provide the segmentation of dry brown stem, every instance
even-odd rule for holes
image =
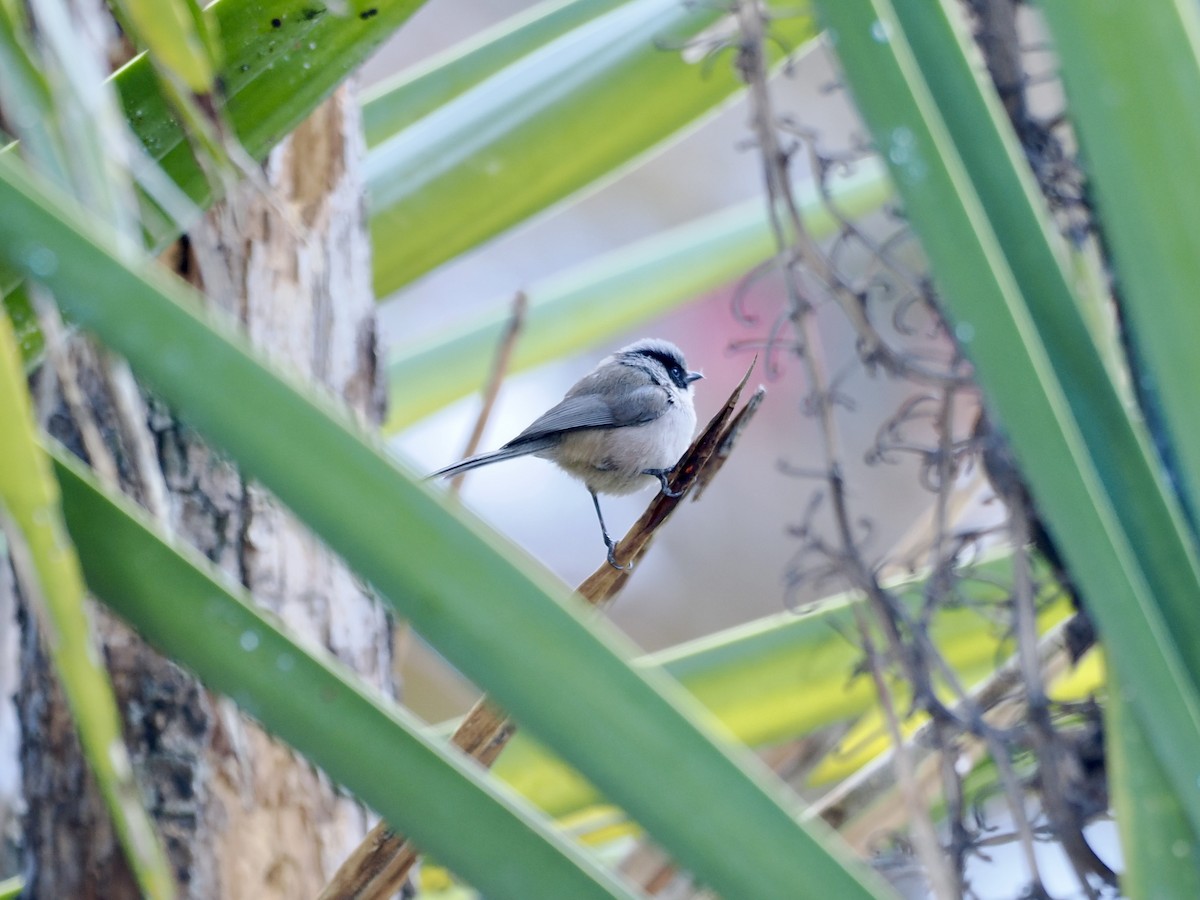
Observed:
[[[895,796],[896,780],[891,750],[877,757],[815,802],[804,813],[806,819],[819,817],[838,830],[852,847],[864,852],[871,836],[889,828],[898,828],[907,820],[908,812],[902,800],[885,808],[887,796]],[[1026,716],[1026,706],[1021,691],[1026,671],[1020,659],[1015,656],[971,692],[969,704],[978,709],[991,728],[998,731],[1012,727]],[[1036,644],[1036,666],[1041,678],[1052,680],[1064,674],[1071,665],[1063,626],[1059,625],[1047,632]],[[916,765],[919,781],[931,784],[938,778],[936,767],[939,752],[933,740],[933,720],[924,723],[905,740],[904,745],[917,756]],[[975,763],[987,753],[984,742],[968,734],[957,745],[957,756]],[[965,700],[954,710],[961,716],[969,714]]]
[[[483,395],[481,407],[461,458],[473,456],[477,451],[493,409],[501,386],[510,366],[512,354],[524,323],[528,305],[527,295],[522,291],[518,291],[513,300],[512,312],[500,338]],[[451,478],[449,488],[451,494],[458,495],[466,472]]]
[[[883,667],[881,656],[875,649],[865,617],[861,612],[856,612],[856,618],[860,637],[893,748],[891,755],[895,774],[911,825],[910,831],[917,854],[929,877],[934,896],[940,900],[952,900],[960,894],[960,887],[956,875],[947,864],[941,850],[936,831],[928,810],[931,793],[923,788],[911,748],[903,739],[900,717],[896,710],[890,686]]]

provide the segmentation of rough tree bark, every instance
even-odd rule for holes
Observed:
[[[341,860],[366,832],[366,813],[290,750],[270,740],[226,701],[210,696],[191,677],[153,652],[124,627],[100,614],[98,626],[125,718],[126,735],[145,800],[160,825],[184,898],[292,898],[316,895]],[[337,396],[365,422],[379,422],[383,406],[359,164],[362,153],[357,104],[344,86],[270,157],[264,169],[269,194],[254,185],[241,187],[190,234],[179,265],[219,305],[236,316],[256,345]],[[153,400],[147,419],[168,491],[172,529],[245,584],[305,640],[324,646],[368,680],[386,689],[392,676],[388,618],[366,590],[330,553],[272,500]],[[30,897],[118,898],[138,896],[80,752],[30,615],[23,616],[21,710]],[[305,436],[279,434],[275,439],[300,445]],[[103,388],[88,393],[103,407]]]
[[[19,732],[17,714],[14,701],[20,678],[18,663],[18,646],[16,623],[16,596],[12,570],[8,563],[5,552],[0,552],[0,878],[19,871],[20,843],[20,780],[17,762],[19,755]]]

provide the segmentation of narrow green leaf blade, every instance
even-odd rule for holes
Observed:
[[[99,335],[191,424],[231,454],[250,476],[259,479],[386,597],[430,643],[647,828],[689,870],[727,895],[868,897],[881,888],[822,828],[799,826],[788,793],[757,761],[713,730],[688,697],[672,681],[632,669],[622,658],[632,654],[615,632],[564,603],[563,590],[548,574],[520,561],[520,554],[474,521],[451,514],[429,488],[415,481],[343,424],[345,418],[290,386],[251,356],[243,341],[212,321],[183,286],[154,267],[129,268],[99,225],[84,219],[15,160],[0,155],[0,253],[21,270],[46,282],[76,322]],[[739,834],[739,852],[730,853],[725,830]],[[31,272],[30,250],[48,250],[34,255],[43,266]]]
[[[372,86],[363,93],[363,123],[368,146],[374,146],[502,69],[584,23],[629,1],[625,0],[550,0],[515,15],[414,67]]]
[[[52,89],[44,73],[39,69],[33,48],[29,46],[27,21],[0,5],[0,95],[8,116],[16,118],[22,124],[25,140],[29,142],[29,155],[39,160],[44,170],[61,183],[68,183],[67,163],[62,154],[53,107]],[[0,277],[0,291],[9,288],[2,273]],[[9,144],[2,152],[12,152],[15,145]]]
[[[460,821],[486,821],[493,811],[475,812],[474,803],[496,803],[486,792],[458,801],[462,789],[445,789],[441,777],[458,777],[453,759],[427,776],[424,729],[329,661],[293,643],[270,616],[248,609],[249,599],[218,576],[207,562],[164,542],[139,511],[96,485],[91,475],[57,445],[49,445],[64,497],[64,512],[89,583],[101,599],[155,645],[198,674],[211,689],[236,697],[247,711],[435,855],[466,875],[441,843],[446,836],[429,837],[418,824],[445,824],[426,815],[426,804],[440,804],[451,816],[449,839],[459,844]],[[852,676],[861,654],[842,634],[854,625],[851,596],[824,600],[810,612],[778,614],[640,659],[637,665],[665,669],[742,741],[754,747],[796,737],[864,713],[874,704],[874,689],[867,678]],[[592,787],[519,733],[492,771],[556,818],[598,800]],[[932,638],[949,652],[968,685],[1008,652],[991,619],[971,605],[942,613],[934,620]],[[521,889],[526,897],[566,888],[538,863],[535,872],[511,873],[540,879],[515,885],[468,875],[474,886],[491,891]],[[527,860],[522,841],[544,830],[541,822],[526,823],[517,809],[518,823],[498,830],[502,853]],[[973,605],[994,602],[1004,589],[981,578],[967,585]],[[375,747],[396,777],[380,778],[361,750]],[[988,562],[980,575],[1001,579],[1005,559]],[[915,607],[922,601],[920,581],[901,590]],[[1049,621],[1058,621],[1069,612],[1065,599],[1049,611]]]
[[[1200,306],[1195,295],[1200,279],[1200,204],[1191,186],[1200,147],[1200,7],[1190,2],[1131,4],[1103,1],[1042,3],[1059,53],[1072,121],[1077,127],[1105,238],[1112,252],[1123,317],[1139,352],[1132,364],[1141,383],[1162,405],[1162,427],[1181,474],[1181,487],[1193,516],[1200,512],[1200,421],[1195,400],[1200,367],[1195,341],[1200,332]]]
[[[131,29],[133,37],[155,55],[160,63],[186,84],[191,91],[202,94],[212,89],[217,63],[211,52],[198,10],[193,7],[194,0],[115,0],[114,7],[118,10],[124,25]]]
[[[1145,730],[1120,688],[1111,679],[1105,710],[1105,730],[1108,753],[1109,781],[1121,843],[1124,866],[1121,883],[1124,893],[1134,900],[1151,900],[1162,897],[1200,897],[1200,841],[1188,822],[1182,803],[1145,736]]]
[[[231,697],[248,713],[366,803],[480,889],[501,896],[554,897],[633,897],[598,862],[534,811],[497,788],[478,767],[448,747],[423,736],[421,724],[328,658],[297,645],[270,616],[254,608],[248,596],[208,574],[212,566],[161,541],[139,511],[100,489],[86,470],[60,447],[52,446],[67,525],[75,539],[88,583],[100,598],[156,647],[197,674],[208,687]],[[463,841],[463,822],[472,822],[472,841]]]
[[[30,298],[24,285],[16,283],[10,291],[4,294],[2,302],[4,311],[10,320],[24,363],[28,366],[31,362],[40,358],[44,349],[44,339],[39,327],[36,315],[34,314]]]

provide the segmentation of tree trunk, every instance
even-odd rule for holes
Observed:
[[[19,754],[19,732],[17,712],[14,702],[20,679],[18,660],[19,643],[16,622],[16,593],[13,573],[6,556],[6,548],[0,548],[0,879],[20,871],[21,793],[18,764]]]
[[[99,615],[99,630],[125,720],[126,735],[143,795],[158,822],[185,898],[291,898],[314,896],[365,832],[368,818],[360,806],[339,794],[322,775],[237,713],[230,702],[210,696],[190,676],[152,652],[124,627]],[[254,343],[285,367],[302,374],[340,398],[365,423],[377,423],[383,414],[377,338],[359,169],[362,151],[357,105],[345,86],[269,157],[264,183],[242,186],[190,234],[179,266],[219,305],[237,317]],[[243,583],[302,639],[325,646],[363,677],[387,690],[392,672],[388,618],[361,583],[262,489],[249,481],[154,401],[147,419],[167,487],[172,529]],[[31,860],[30,897],[138,897],[75,739],[70,720],[30,616],[24,616],[22,708],[26,851]],[[305,436],[279,434],[276,440],[301,443]]]

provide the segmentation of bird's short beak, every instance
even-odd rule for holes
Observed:
[[[686,377],[686,382],[690,384],[698,380],[703,379],[703,374],[698,372],[689,372]]]

